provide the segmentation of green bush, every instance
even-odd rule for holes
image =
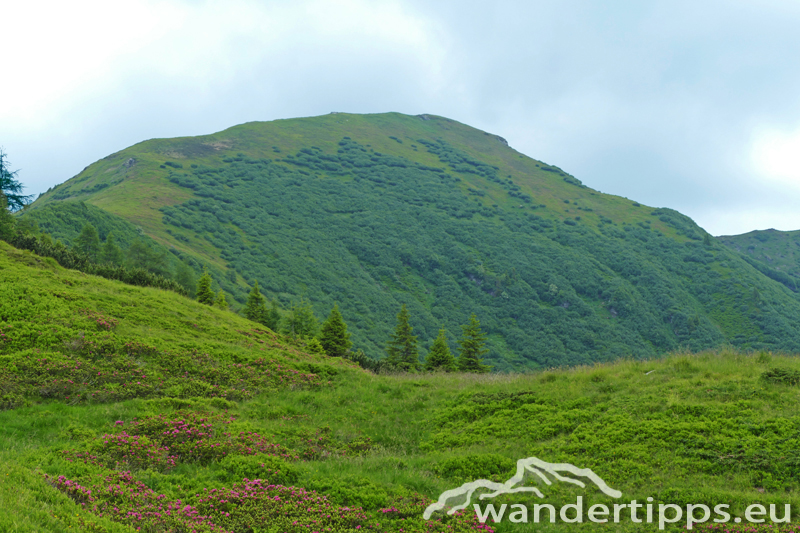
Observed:
[[[800,384],[800,371],[781,367],[776,367],[763,372],[761,375],[761,379],[772,384],[779,384],[796,385]]]

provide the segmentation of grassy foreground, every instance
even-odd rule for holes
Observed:
[[[127,286],[65,270],[50,262],[0,243],[0,393],[6,410],[0,411],[0,531],[234,531],[238,532],[385,531],[532,531],[533,524],[479,524],[472,513],[423,521],[421,511],[444,491],[481,477],[503,482],[513,474],[516,460],[529,457],[591,469],[628,501],[652,497],[655,503],[729,505],[731,514],[743,518],[745,506],[755,503],[785,505],[800,513],[800,362],[795,357],[725,350],[526,374],[374,376],[341,361],[312,354],[228,312],[206,307],[168,292]],[[576,491],[566,484],[541,485],[547,502],[559,507],[582,495],[588,504],[616,502],[592,486]],[[618,525],[543,523],[535,531],[609,530],[656,531],[657,526],[624,521]],[[500,496],[493,503],[532,505],[541,501],[520,495]],[[791,524],[771,527],[772,531],[793,531]]]

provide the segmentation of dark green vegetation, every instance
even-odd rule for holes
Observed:
[[[213,531],[306,533],[310,530],[407,532],[475,530],[474,518],[464,515],[428,525],[420,517],[425,506],[443,491],[477,478],[507,480],[517,459],[532,456],[592,469],[627,500],[651,498],[663,503],[727,503],[738,517],[749,503],[800,505],[800,449],[800,364],[797,359],[763,352],[747,355],[728,349],[695,355],[676,354],[657,361],[632,361],[518,375],[481,374],[371,375],[342,360],[317,355],[230,312],[199,303],[169,291],[130,286],[58,267],[54,261],[0,243],[0,391],[4,404],[0,420],[0,532],[148,532]],[[588,502],[614,503],[593,488],[577,493],[564,483],[542,488],[551,504],[562,505],[582,493]],[[544,525],[536,531],[594,531],[598,526]],[[523,497],[503,496],[496,503],[535,503]],[[503,522],[497,531],[531,531]],[[625,520],[621,531],[642,531]]]
[[[31,196],[22,195],[23,186],[17,178],[18,171],[11,171],[10,164],[4,151],[0,147],[0,199],[0,208],[8,208],[12,210],[17,210],[21,208],[31,200]]]
[[[105,158],[37,200],[24,216],[70,245],[88,219],[99,231],[101,240],[111,231],[124,246],[141,233],[169,253],[172,272],[184,263],[199,277],[203,264],[237,310],[243,307],[256,280],[268,300],[276,299],[284,310],[309,302],[316,316],[325,317],[337,301],[356,348],[375,358],[383,357],[401,304],[406,304],[423,358],[441,327],[453,333],[475,312],[488,336],[486,362],[499,371],[611,360],[622,356],[650,357],[680,348],[697,350],[729,344],[745,349],[800,350],[800,303],[787,287],[768,278],[736,253],[711,239],[687,217],[668,209],[654,209],[626,199],[597,193],[560,169],[518,154],[499,138],[438,116],[332,114],[324,117],[246,124],[204,137],[146,141]]]
[[[795,293],[800,292],[800,231],[779,231],[772,229],[755,231],[740,235],[730,236],[719,236],[717,240],[740,253],[754,267],[765,275],[784,285]]]

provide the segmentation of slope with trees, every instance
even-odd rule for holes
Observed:
[[[82,174],[44,194],[23,215],[58,228],[59,214],[80,204],[141,229],[142,233],[187,263],[208,265],[214,281],[240,305],[257,279],[264,294],[287,310],[305,297],[318,317],[325,315],[337,301],[355,346],[374,358],[383,357],[398,306],[406,305],[423,349],[430,347],[441,326],[455,332],[472,311],[480,317],[486,338],[486,362],[500,370],[605,361],[624,356],[653,357],[678,348],[700,349],[729,343],[747,349],[800,350],[800,304],[791,291],[710,237],[690,219],[666,207],[657,209],[592,190],[561,169],[527,157],[508,147],[504,140],[439,116],[340,115],[242,125],[207,137],[149,140],[90,165]],[[76,236],[84,223],[69,223]]]

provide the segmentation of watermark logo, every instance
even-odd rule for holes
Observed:
[[[452,505],[446,514],[452,514],[465,508],[469,505],[475,492],[479,489],[489,489],[488,493],[484,492],[479,494],[478,498],[482,500],[495,497],[499,495],[526,492],[532,493],[540,498],[544,498],[543,493],[536,487],[519,486],[524,480],[534,474],[547,485],[552,485],[551,477],[556,480],[574,484],[582,488],[586,486],[582,481],[562,475],[564,472],[591,480],[605,494],[614,498],[620,498],[623,493],[610,487],[590,469],[582,469],[567,463],[549,463],[533,457],[518,460],[515,475],[504,483],[499,483],[484,479],[478,480],[464,484],[460,487],[446,491],[440,495],[436,503],[432,504],[426,508],[423,516],[427,521],[435,511],[441,510],[448,506],[452,500],[463,499],[463,503]]]
[[[530,493],[544,500],[544,495],[539,488],[522,484],[532,477],[549,486],[555,481],[570,483],[585,489],[586,485],[580,478],[589,480],[606,495],[616,499],[622,496],[621,492],[610,487],[590,469],[577,467],[567,463],[549,463],[533,457],[518,460],[515,475],[503,483],[482,479],[473,481],[442,493],[436,502],[428,506],[423,513],[423,518],[429,520],[435,511],[445,511],[451,515],[468,507],[476,495],[478,500],[491,499],[503,494]],[[647,503],[640,503],[635,500],[628,503],[616,503],[611,506],[596,504],[589,507],[586,514],[589,521],[595,523],[620,522],[622,518],[629,517],[632,523],[657,523],[661,531],[666,525],[685,521],[687,529],[691,530],[695,524],[707,522],[712,519],[712,508],[703,504],[687,504],[684,508],[675,504],[653,503],[654,499],[648,496]],[[558,510],[551,504],[534,504],[533,509],[534,522],[538,523],[545,513],[551,523],[555,523],[557,515],[566,523],[584,522],[584,499],[578,495],[576,502],[564,505]],[[485,523],[489,517],[496,523],[502,521],[505,515],[511,523],[528,523],[528,507],[520,504],[502,504],[498,510],[492,503],[482,507],[476,502],[473,507],[479,521]],[[772,523],[789,523],[791,519],[791,508],[789,504],[783,505],[783,516],[779,516],[779,510],[775,504],[769,505],[769,510],[762,504],[754,504],[747,507],[744,514],[747,522],[757,524],[767,522],[767,516]],[[730,506],[726,504],[713,505],[713,523],[727,523],[731,521]],[[742,523],[741,517],[734,517],[732,522]]]

